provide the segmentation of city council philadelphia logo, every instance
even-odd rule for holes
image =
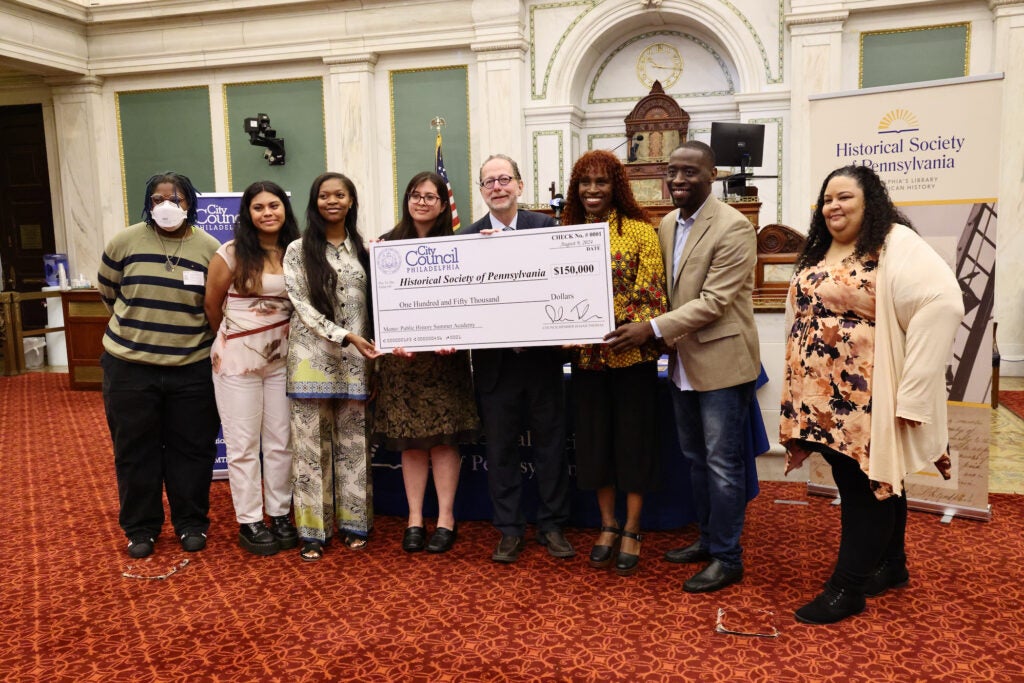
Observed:
[[[881,119],[878,124],[878,134],[899,134],[918,131],[920,128],[919,121],[914,113],[906,109],[895,109],[886,113]]]
[[[401,259],[397,249],[393,248],[383,248],[377,250],[377,266],[384,274],[394,274],[401,268]]]

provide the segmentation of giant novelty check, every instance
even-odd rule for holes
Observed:
[[[510,231],[489,235],[472,234],[371,244],[371,272],[376,346],[384,352],[399,347],[409,351],[596,343],[614,327],[614,317],[607,222],[583,225]]]

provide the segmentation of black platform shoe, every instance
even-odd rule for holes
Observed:
[[[623,552],[620,548],[615,564],[615,572],[621,576],[627,576],[638,572],[640,559],[639,552],[635,554]],[[638,544],[643,541],[641,534],[623,530],[621,534],[624,537],[634,539]]]
[[[611,565],[621,541],[622,530],[615,526],[601,526],[600,530],[602,533],[606,532],[615,534],[615,538],[612,545],[594,545],[589,556],[589,563],[591,567],[598,568],[606,568]]]

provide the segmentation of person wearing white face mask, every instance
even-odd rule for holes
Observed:
[[[142,222],[129,226],[106,244],[99,270],[97,288],[112,315],[103,339],[103,399],[112,440],[120,506],[119,522],[128,539],[128,555],[136,559],[150,555],[164,522],[162,495],[166,488],[173,528],[183,550],[192,552],[204,549],[208,527],[209,495],[219,421],[212,380],[210,350],[214,337],[204,310],[206,270],[220,243],[215,238],[196,228],[196,192],[188,177],[168,171],[147,180]]]

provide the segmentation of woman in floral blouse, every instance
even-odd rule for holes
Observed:
[[[357,228],[358,200],[353,182],[339,173],[326,173],[313,180],[306,211],[307,228],[302,237],[288,246],[284,263],[286,285],[295,308],[289,338],[287,391],[292,400],[291,430],[294,454],[293,459],[294,506],[303,560],[319,561],[336,525],[346,545],[353,549],[364,548],[372,525],[372,486],[369,451],[366,436],[366,403],[369,397],[367,360],[381,355],[373,345],[368,301],[369,255]]]
[[[659,452],[656,397],[657,363],[661,350],[654,341],[638,348],[617,355],[606,345],[586,345],[575,351],[572,369],[575,404],[575,429],[578,487],[596,490],[602,521],[600,534],[590,554],[590,565],[599,569],[613,564],[618,575],[631,575],[638,570],[641,539],[640,520],[644,492],[657,486]],[[569,183],[563,225],[599,222],[608,222],[615,317],[614,325],[650,320],[666,311],[665,274],[657,235],[645,211],[636,203],[621,162],[609,151],[597,150],[585,153],[574,165]],[[621,528],[615,516],[617,490],[626,492],[626,521]]]
[[[949,477],[945,374],[954,337],[964,311],[959,285],[946,263],[910,226],[908,219],[894,206],[881,180],[870,168],[851,165],[834,170],[822,184],[804,250],[798,259],[788,293],[786,358],[779,440],[787,449],[787,473],[816,451],[828,462],[841,497],[841,538],[836,565],[821,594],[795,612],[796,620],[812,624],[831,624],[864,611],[866,600],[909,582],[904,541],[908,507],[903,485],[905,476],[933,463],[944,477]]]

